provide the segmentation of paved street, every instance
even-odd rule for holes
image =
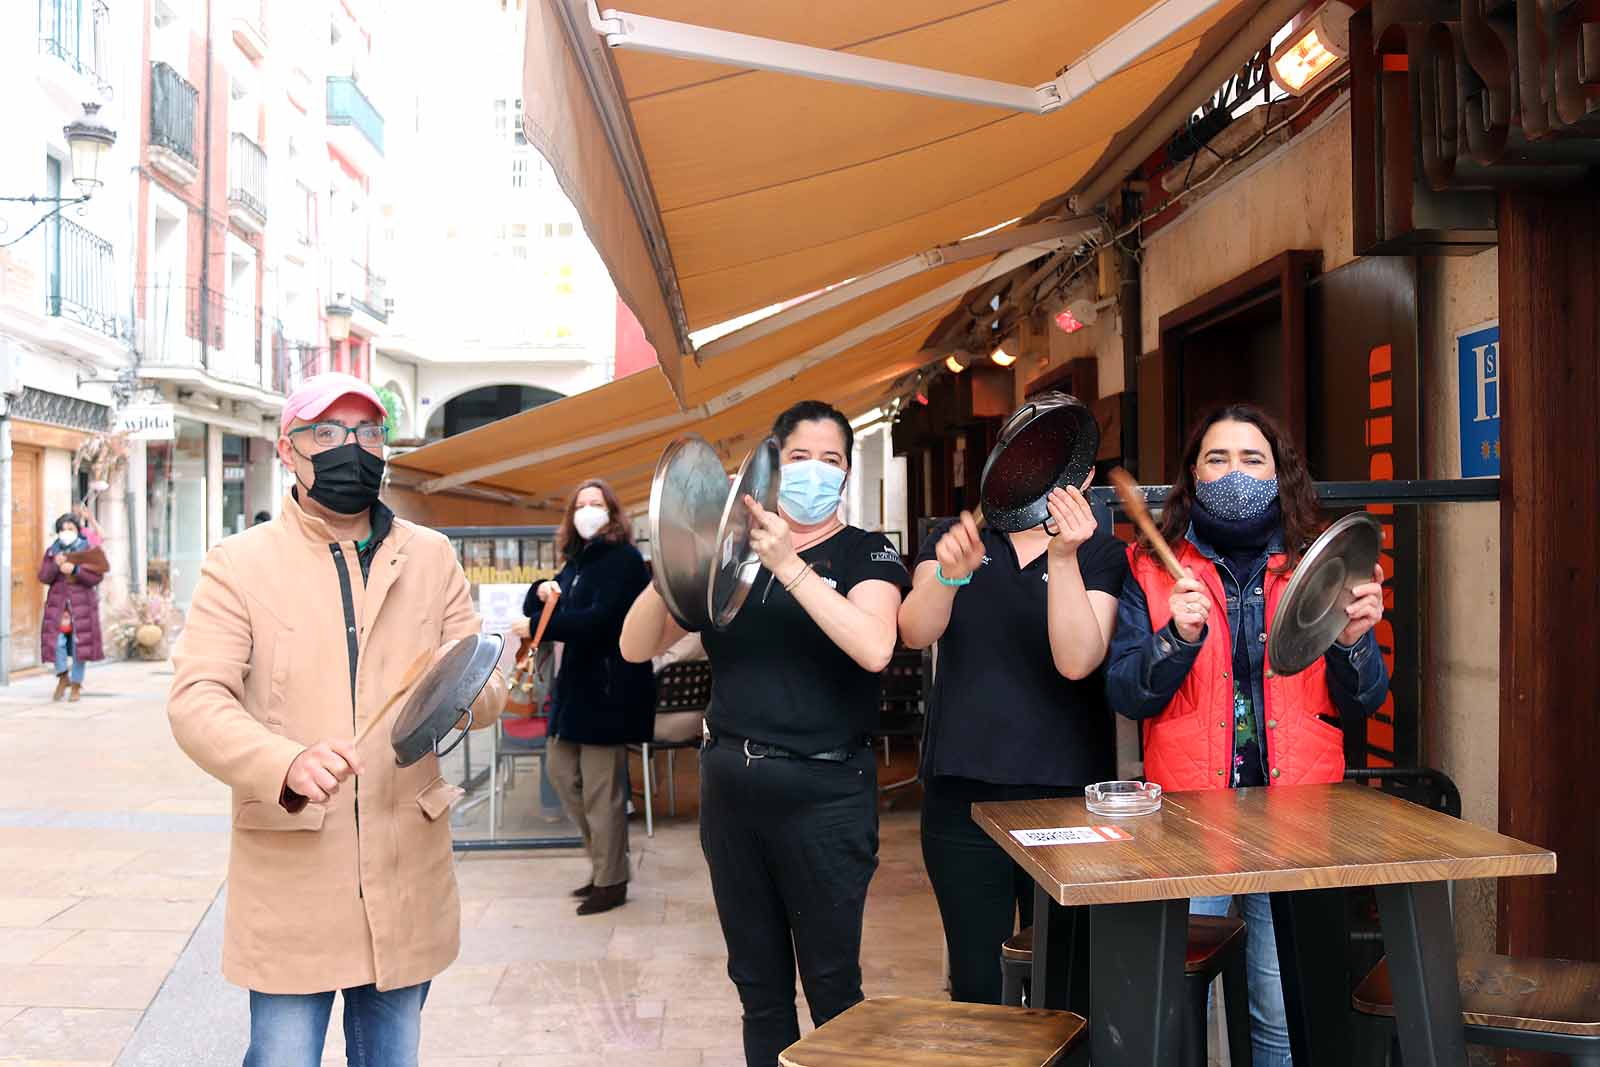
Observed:
[[[162,706],[170,675],[165,665],[113,664],[93,667],[80,705],[49,703],[53,677],[26,678],[0,691],[0,739],[7,769],[0,785],[0,1062],[79,1067],[239,1064],[243,1054],[245,994],[220,980],[218,959],[227,847],[227,790],[192,767],[170,739]],[[458,867],[464,905],[462,957],[435,983],[425,1013],[422,1062],[430,1067],[594,1067],[618,1063],[617,1052],[653,1067],[731,1067],[741,1064],[738,1001],[730,985],[695,830],[692,767],[679,775],[680,816],[660,821],[652,841],[637,818],[632,825],[635,869],[627,907],[580,921],[566,893],[585,879],[586,865],[575,853],[465,856]],[[937,995],[941,984],[938,918],[920,861],[914,812],[885,815],[881,868],[873,885],[864,958],[868,992]],[[326,1063],[343,1063],[336,1006]],[[888,778],[906,772],[902,758]]]

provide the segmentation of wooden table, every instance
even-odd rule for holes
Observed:
[[[1183,1007],[1182,982],[1189,896],[1270,893],[1294,1060],[1298,1067],[1349,1062],[1349,991],[1343,975],[1345,887],[1375,886],[1394,987],[1399,1035],[1406,1064],[1455,1067],[1466,1060],[1447,881],[1554,873],[1555,854],[1353,783],[1338,785],[1241,789],[1168,794],[1154,816],[1114,819],[1089,814],[1082,799],[980,803],[973,806],[973,818],[1036,882],[1033,1006],[1048,1008],[1072,1004],[1091,1021],[1090,1056],[1096,1066],[1165,1064],[1180,1061]],[[1108,825],[1127,832],[1131,840],[1024,847],[1011,831]],[[1082,951],[1068,961],[1072,939],[1067,922],[1050,923],[1051,903],[1084,907],[1070,915],[1086,918],[1092,967]]]

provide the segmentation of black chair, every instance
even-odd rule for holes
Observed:
[[[1216,978],[1222,977],[1224,997],[1224,1019],[1228,1037],[1230,1061],[1236,1067],[1248,1067],[1251,1061],[1250,1026],[1245,953],[1247,933],[1245,923],[1237,918],[1190,915],[1185,960],[1185,990],[1189,1009],[1186,1025],[1183,1067],[1205,1067],[1207,1060],[1206,1020],[1210,987]],[[1001,947],[1002,1005],[1026,1006],[1033,962],[1033,927],[1027,927],[1007,940]]]
[[[926,691],[927,658],[925,650],[902,648],[897,649],[882,676],[879,723],[873,738],[882,742],[886,767],[890,761],[892,740],[897,738],[913,740],[916,744],[920,755],[925,719],[924,695]],[[908,778],[881,785],[879,791],[882,797],[915,784],[918,780],[917,774]]]
[[[704,659],[670,663],[656,675],[656,716],[679,712],[699,712],[702,716],[709,705],[712,681],[712,665]],[[667,755],[668,813],[676,815],[674,765],[675,751],[682,749],[699,749],[703,739],[699,733],[687,740],[655,740],[634,746],[641,754],[643,770],[643,791],[646,821],[647,837],[653,837],[654,753],[664,751]]]

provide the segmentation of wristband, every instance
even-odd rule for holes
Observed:
[[[944,575],[942,568],[942,564],[936,564],[936,578],[942,584],[948,587],[961,587],[969,584],[972,580],[971,574],[961,579],[951,579]]]
[[[792,592],[804,579],[812,571],[812,564],[806,563],[802,570],[797,577],[784,586],[785,592]]]

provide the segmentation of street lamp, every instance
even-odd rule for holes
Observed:
[[[350,306],[338,303],[330,303],[325,310],[328,337],[330,341],[336,343],[345,341],[348,337],[352,315],[352,310]]]
[[[102,186],[103,180],[100,175],[101,167],[116,140],[115,132],[97,119],[100,104],[86,103],[79,118],[63,129],[71,154],[72,179],[86,200]]]
[[[0,202],[52,205],[46,213],[18,237],[0,244],[0,248],[7,247],[24,239],[47,220],[59,214],[64,208],[85,203],[103,185],[102,166],[116,140],[116,133],[98,119],[99,103],[85,102],[81,116],[63,129],[70,152],[73,183],[81,194],[75,197],[54,196],[0,197]],[[0,234],[6,230],[6,224],[0,220]]]

